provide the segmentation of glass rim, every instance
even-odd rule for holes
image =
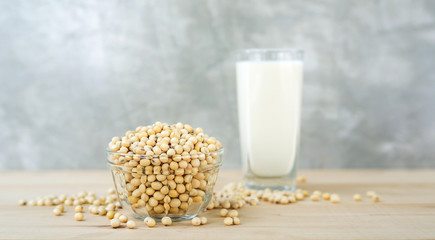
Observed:
[[[278,52],[284,52],[299,53],[303,53],[305,52],[301,49],[291,48],[250,48],[248,49],[242,49],[237,51],[238,54],[242,54],[259,53]]]
[[[300,49],[282,48],[266,48],[262,49],[258,48],[253,48],[251,49],[247,49],[239,50],[236,55],[237,57],[237,62],[267,62],[271,61],[275,62],[275,61],[279,62],[288,61],[303,61],[304,51]]]

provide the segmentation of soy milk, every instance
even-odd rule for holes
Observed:
[[[237,77],[237,85],[240,133],[241,139],[242,157],[243,165],[249,168],[256,175],[260,177],[277,177],[289,174],[295,163],[298,153],[301,106],[302,83],[303,73],[303,65],[302,61],[241,61],[236,63]]]

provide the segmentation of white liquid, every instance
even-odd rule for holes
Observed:
[[[240,127],[242,159],[245,167],[249,165],[252,172],[256,175],[262,177],[276,177],[288,175],[294,166],[298,154],[300,125],[300,116],[303,70],[303,63],[300,61],[266,61],[252,62],[245,61],[237,63],[237,82],[239,117],[239,123]]]

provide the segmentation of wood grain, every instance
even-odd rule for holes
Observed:
[[[257,207],[248,206],[239,211],[242,225],[225,227],[216,210],[209,211],[203,214],[210,221],[206,226],[194,227],[188,222],[175,223],[170,227],[165,227],[159,224],[153,229],[145,227],[141,221],[137,220],[138,229],[111,229],[106,218],[85,213],[85,222],[74,221],[72,207],[68,207],[63,216],[55,217],[52,213],[53,207],[22,207],[17,205],[18,199],[30,199],[49,194],[76,193],[82,190],[94,191],[98,194],[104,194],[107,188],[112,186],[111,177],[108,171],[60,171],[38,172],[0,172],[0,239],[158,239],[435,239],[435,170],[306,170],[298,172],[309,180],[298,187],[310,190],[317,190],[340,194],[342,203],[334,204],[325,201],[313,202],[308,200],[288,205],[275,205],[263,202]],[[227,170],[220,173],[217,188],[231,181],[241,180],[241,171]],[[369,190],[374,190],[382,196],[382,203],[373,203],[364,196],[362,202],[354,202],[351,196],[355,193],[365,194]]]

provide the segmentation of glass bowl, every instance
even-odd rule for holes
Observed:
[[[219,168],[222,164],[223,148],[220,150],[208,153],[200,153],[193,155],[176,155],[169,157],[167,155],[151,156],[114,152],[107,150],[107,161],[112,173],[116,191],[119,199],[124,209],[129,209],[136,218],[143,219],[149,216],[159,221],[163,217],[168,216],[174,221],[179,221],[195,217],[207,207],[212,197],[214,187],[217,179]],[[193,167],[198,165],[198,159],[201,166]]]

